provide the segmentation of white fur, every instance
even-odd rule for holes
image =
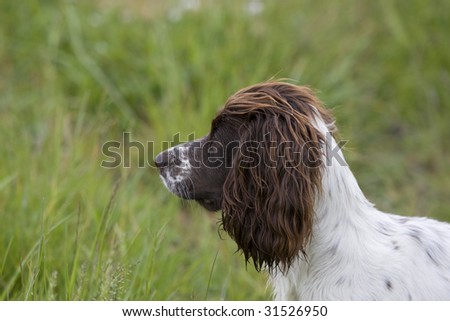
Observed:
[[[183,194],[183,181],[190,178],[191,170],[191,165],[189,159],[189,149],[191,144],[190,143],[182,145],[173,147],[167,150],[169,159],[170,158],[179,160],[179,164],[172,164],[169,171],[169,167],[165,168],[160,174],[160,178],[167,189],[173,193],[179,195]]]
[[[365,198],[348,166],[333,159],[324,172],[322,185],[323,191],[316,197],[314,222],[311,242],[305,247],[306,258],[301,254],[285,274],[278,270],[272,273],[270,280],[274,290],[274,298],[278,300],[450,300],[450,224],[439,222],[431,219],[415,217],[405,217],[384,213],[378,210]],[[316,119],[316,125],[324,134],[328,129],[322,121]],[[336,143],[329,135],[328,147],[334,147]]]

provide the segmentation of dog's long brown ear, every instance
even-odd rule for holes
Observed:
[[[281,83],[270,83],[245,89],[237,93],[228,100],[222,113],[235,121],[240,121],[240,149],[234,155],[233,164],[224,186],[222,221],[224,230],[234,239],[243,253],[247,262],[252,260],[257,270],[278,267],[285,272],[295,258],[303,251],[311,235],[314,200],[321,187],[321,173],[323,165],[323,150],[324,138],[313,124],[314,117],[322,117],[319,103],[308,89]]]

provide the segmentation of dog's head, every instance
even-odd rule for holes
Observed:
[[[325,131],[321,126],[326,125],[326,131],[335,132],[333,119],[308,88],[280,82],[267,82],[242,89],[228,99],[224,107],[213,120],[210,133],[202,138],[164,151],[155,157],[155,164],[160,170],[161,178],[168,189],[180,197],[197,201],[208,210],[215,211],[222,210],[222,228],[235,240],[247,261],[252,260],[257,270],[266,267],[271,269],[277,266],[285,271],[306,245],[311,233],[315,196],[321,189],[322,172],[324,164],[324,151]]]

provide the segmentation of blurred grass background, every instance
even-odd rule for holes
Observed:
[[[197,137],[207,133],[211,119],[228,96],[242,87],[271,78],[289,78],[296,83],[312,86],[326,105],[334,109],[342,138],[348,139],[346,157],[368,198],[385,211],[450,220],[450,125],[450,84],[449,1],[287,1],[202,1],[198,0],[170,1],[81,0],[75,1],[0,1],[0,300],[201,300],[205,299],[250,300],[270,299],[270,291],[266,289],[266,276],[245,265],[234,244],[225,234],[218,236],[217,214],[208,213],[193,204],[182,203],[164,189],[154,168],[138,168],[135,154],[130,168],[106,169],[100,166],[103,156],[100,147],[108,140],[121,140],[123,132],[131,132],[133,140],[156,142],[154,152],[161,150],[160,142],[170,140],[176,132],[185,140],[193,131]]]

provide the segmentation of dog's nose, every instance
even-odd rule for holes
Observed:
[[[164,151],[160,153],[155,157],[154,162],[156,167],[161,168],[167,167],[169,164],[169,153]]]

